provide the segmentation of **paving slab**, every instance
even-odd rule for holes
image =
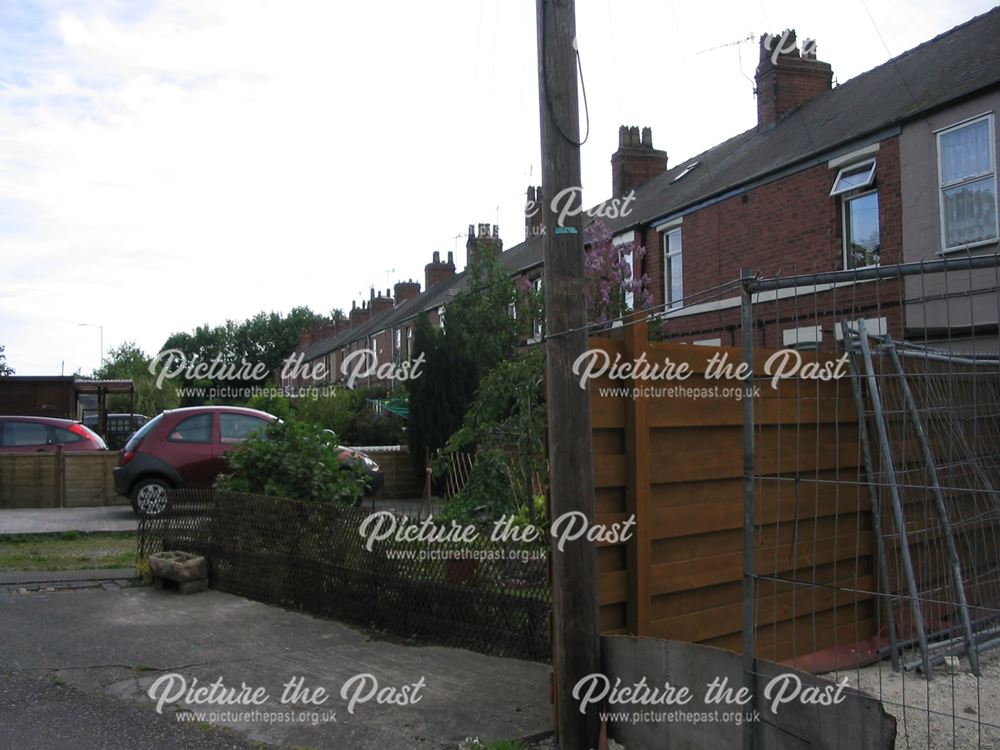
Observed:
[[[117,699],[158,719],[167,714],[182,723],[202,721],[236,731],[245,738],[279,747],[453,749],[468,736],[490,741],[531,736],[551,729],[548,665],[487,656],[462,649],[411,646],[373,639],[363,632],[332,621],[288,611],[214,591],[187,596],[142,587],[112,591],[85,590],[30,593],[0,601],[0,666],[11,674],[51,675],[75,690]],[[193,695],[162,705],[160,715],[148,692],[158,679],[160,693],[213,684],[220,679],[222,687],[263,689],[267,699],[258,705],[199,704]],[[330,696],[319,705],[280,701],[286,684],[297,679],[307,689],[323,688]],[[371,698],[350,705],[351,696]]]
[[[14,534],[55,533],[68,531],[95,532],[118,532],[137,531],[138,521],[130,505],[73,508],[17,509],[0,510],[0,535]]]

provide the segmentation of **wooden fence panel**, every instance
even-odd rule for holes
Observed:
[[[45,452],[0,454],[0,509],[81,507],[128,504],[128,499],[116,495],[114,491],[112,471],[117,462],[117,453],[108,451],[78,453],[57,451]]]
[[[686,363],[693,373],[687,380],[592,380],[591,392],[597,523],[609,524],[635,513],[636,531],[627,544],[598,546],[598,592],[602,632],[627,633],[740,648],[742,587],[743,413],[738,379],[706,379],[705,370],[713,355],[738,365],[742,355],[738,348],[647,342],[645,325],[626,326],[622,340],[591,339],[590,348],[605,350],[610,360]],[[868,494],[859,481],[861,460],[856,411],[847,382],[786,379],[775,384],[763,383],[754,404],[758,483],[755,573],[871,591],[877,590]],[[826,591],[818,594],[793,584],[762,581],[757,593],[759,655],[783,661],[874,635],[874,606],[871,595]],[[758,374],[773,351],[756,351],[754,361]],[[695,398],[692,389],[718,388],[718,394]],[[804,362],[829,361],[826,356],[802,352]]]

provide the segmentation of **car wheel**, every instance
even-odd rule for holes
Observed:
[[[165,512],[168,503],[167,496],[167,491],[170,487],[169,483],[159,478],[149,478],[139,481],[133,488],[131,494],[132,505],[137,515],[143,518],[154,518],[160,516]]]

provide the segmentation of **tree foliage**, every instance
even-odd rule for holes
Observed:
[[[511,358],[530,321],[528,315],[511,316],[511,308],[520,309],[525,305],[525,298],[518,290],[509,273],[501,264],[497,253],[490,248],[481,246],[467,272],[466,284],[446,305],[443,329],[435,328],[424,316],[417,320],[414,331],[413,358],[422,353],[425,358],[421,376],[409,383],[410,401],[409,435],[411,451],[418,460],[422,460],[426,448],[433,454],[444,446],[453,432],[461,427],[464,414],[474,398],[482,378],[501,362]]]
[[[0,345],[0,376],[7,376],[12,375],[15,373],[14,369],[7,364],[4,345]]]
[[[134,341],[126,341],[110,350],[101,367],[93,371],[92,376],[101,379],[131,379],[135,389],[134,412],[152,417],[167,409],[179,406],[180,400],[176,384],[167,378],[158,386],[156,377],[149,370],[150,358]],[[108,399],[108,412],[128,412],[130,404],[128,396],[123,394],[112,394]]]
[[[461,428],[451,434],[443,455],[456,452],[476,452],[477,467],[483,463],[482,471],[473,473],[468,484],[455,500],[454,505],[462,512],[484,505],[491,511],[517,515],[523,512],[531,522],[535,522],[534,486],[536,477],[544,484],[547,480],[547,466],[544,449],[545,415],[543,386],[544,356],[540,348],[534,348],[525,355],[501,362],[482,379],[475,399],[465,414]],[[495,499],[488,503],[480,502],[491,481],[496,486],[498,475],[502,481],[494,489]]]
[[[585,229],[585,242],[588,247],[585,262],[585,292],[588,322],[605,323],[619,318],[631,311],[650,308],[652,304],[651,281],[646,273],[636,279],[627,258],[630,253],[637,263],[644,257],[646,249],[637,242],[614,244],[612,231],[602,221],[596,221]],[[630,305],[628,298],[630,294],[633,299]]]
[[[272,371],[281,367],[296,348],[304,331],[320,326],[329,320],[306,307],[296,307],[286,315],[275,312],[261,313],[242,321],[227,320],[225,324],[213,326],[199,326],[192,333],[184,332],[172,334],[163,344],[161,351],[178,350],[187,358],[210,363],[218,357],[219,361],[237,366],[245,361],[252,367],[260,363],[265,364],[267,375],[260,380],[239,379],[218,383],[210,381],[196,383],[201,386],[228,385],[235,389],[261,385],[263,380],[269,379]],[[184,380],[183,385],[193,385],[192,381]]]

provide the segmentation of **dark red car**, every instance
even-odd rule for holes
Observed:
[[[119,454],[119,464],[113,471],[116,492],[129,498],[137,515],[148,517],[160,515],[167,507],[167,490],[173,488],[210,488],[218,475],[227,469],[227,452],[244,442],[249,436],[278,418],[268,413],[248,408],[223,406],[202,406],[165,411],[142,426],[129,440]],[[369,491],[377,491],[383,480],[379,466],[362,454],[338,448],[343,462],[361,462],[371,476]]]
[[[159,515],[166,507],[166,491],[171,488],[210,488],[217,476],[226,468],[226,451],[241,443],[252,433],[263,428],[276,418],[268,413],[246,408],[207,406],[176,409],[163,412],[142,426],[129,440],[119,454],[119,464],[113,471],[116,493],[130,498],[135,513],[145,516]]]
[[[65,451],[93,451],[106,450],[107,446],[101,437],[81,423],[72,420],[43,417],[17,416],[2,416],[0,420],[0,452],[8,453],[17,452],[54,452],[60,444]]]

